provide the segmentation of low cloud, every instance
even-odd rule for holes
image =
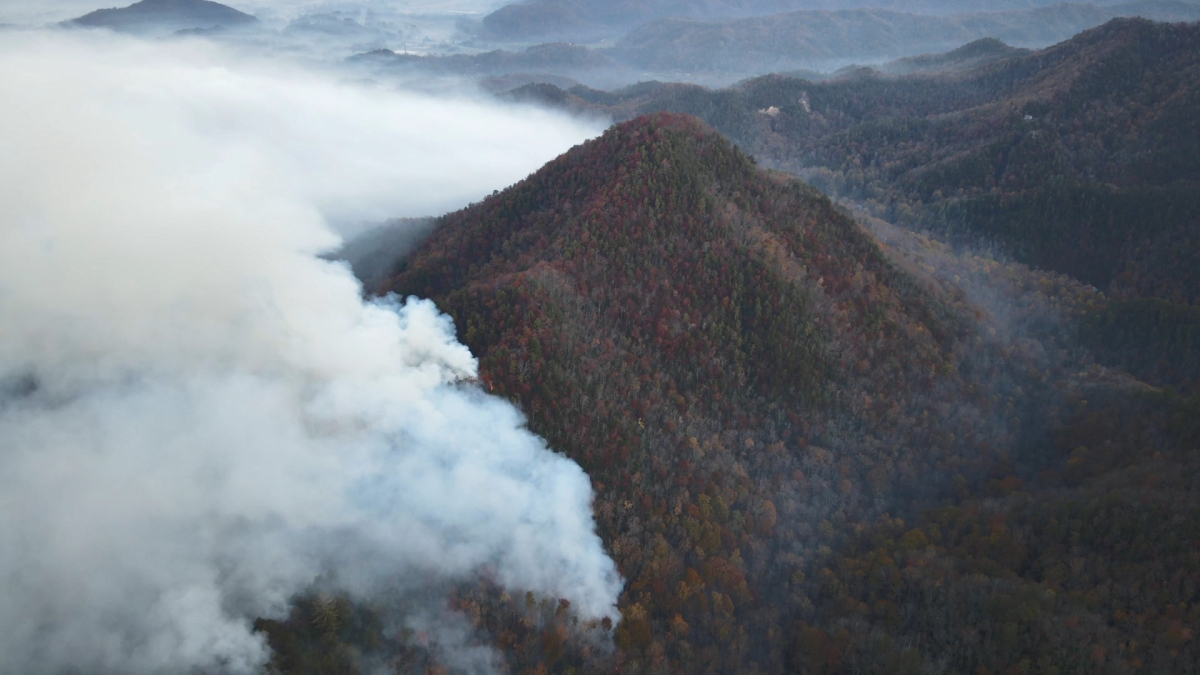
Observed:
[[[262,637],[249,629],[254,617],[285,615],[290,599],[321,577],[350,595],[471,578],[482,569],[504,586],[570,599],[583,618],[613,617],[621,582],[593,527],[590,480],[577,465],[547,448],[512,406],[469,385],[477,363],[433,304],[422,300],[365,302],[347,267],[318,257],[340,242],[331,225],[450,210],[519,178],[598,130],[547,112],[356,87],[274,65],[238,63],[202,44],[148,44],[104,35],[20,33],[0,43],[0,323],[0,569],[0,672],[255,672],[268,656]]]

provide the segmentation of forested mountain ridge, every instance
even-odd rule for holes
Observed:
[[[947,52],[938,54],[928,54],[902,58],[877,67],[882,72],[895,75],[906,75],[922,73],[931,74],[967,70],[983,65],[1028,53],[1030,50],[1013,47],[996,38],[982,38]]]
[[[689,118],[658,116],[622,124],[502,194],[446,218],[382,289],[433,298],[456,319],[461,337],[481,359],[481,374],[491,390],[520,402],[535,429],[583,465],[596,482],[598,525],[629,582],[627,620],[617,630],[617,645],[645,659],[668,659],[686,669],[740,670],[756,660],[783,665],[789,609],[775,589],[800,568],[777,557],[790,548],[776,539],[791,539],[796,556],[813,545],[796,536],[836,510],[874,510],[872,494],[917,490],[917,463],[977,463],[946,448],[909,460],[908,482],[884,479],[892,450],[878,439],[845,437],[828,427],[850,425],[852,400],[869,400],[870,382],[886,381],[894,389],[951,386],[958,322],[883,258],[868,236],[815,193],[791,179],[766,177],[729,143]],[[835,471],[831,452],[817,445],[861,444]],[[921,423],[907,432],[921,437],[934,432]],[[775,530],[777,520],[808,524]],[[653,640],[659,632],[674,636],[669,644]],[[778,482],[799,472],[805,480]]]
[[[1200,20],[1200,4],[1143,2],[1101,7],[1090,4],[1061,4],[1002,12],[991,11],[937,16],[882,9],[810,10],[720,22],[665,18],[645,25],[621,38],[613,49],[619,60],[654,72],[691,72],[704,71],[752,74],[783,71],[816,64],[901,57],[935,49],[946,49],[988,36],[1022,46],[1038,47],[1053,44],[1119,16],[1140,16],[1163,20]]]
[[[893,78],[855,77],[818,83],[780,76],[759,77],[733,88],[715,91],[689,85],[645,84],[610,94],[579,89],[569,92],[619,118],[665,109],[698,115],[769,164],[801,173],[829,192],[881,204],[890,216],[903,220],[912,210],[946,219],[956,212],[1006,196],[1030,207],[1039,190],[1076,188],[1110,193],[1123,203],[1145,199],[1139,189],[1165,189],[1183,212],[1191,213],[1183,187],[1200,179],[1200,130],[1193,112],[1200,93],[1200,24],[1158,24],[1141,20],[1116,20],[1054,47],[958,73]],[[1021,254],[1013,237],[1014,253],[1025,261],[1072,273],[1086,281],[1102,287],[1121,273],[1115,251],[1094,262],[1050,258],[1069,253],[1049,242]],[[998,223],[983,232],[1005,243],[1005,227]],[[1193,294],[1181,289],[1171,298],[1193,303]],[[1147,283],[1142,295],[1165,296]]]
[[[795,172],[835,196],[855,200],[886,219],[962,241],[991,246],[1021,262],[1069,274],[1103,290],[1119,303],[1088,324],[1115,338],[1110,358],[1157,382],[1192,388],[1200,375],[1200,325],[1186,307],[1200,303],[1200,125],[1194,112],[1200,105],[1200,24],[1165,24],[1139,20],[1116,20],[1058,45],[964,71],[895,77],[858,73],[822,83],[771,75],[718,91],[687,85],[650,83],[611,93],[576,88],[562,94],[560,106],[604,111],[618,119],[655,110],[685,111],[703,118],[767,164]],[[1140,355],[1126,353],[1136,317],[1150,318],[1162,342]]]
[[[606,81],[628,75],[623,67],[602,52],[564,43],[533,45],[521,51],[495,50],[474,54],[455,54],[438,56],[401,53],[383,49],[356,55],[348,59],[346,63],[372,68],[381,75],[387,76],[408,71],[425,75],[448,75],[474,77],[509,76],[532,80],[569,81],[573,78],[594,76]]]
[[[890,220],[966,241],[987,241],[1024,263],[1064,272],[1106,291],[1117,302],[1086,325],[1117,340],[1106,349],[1109,362],[1120,363],[1154,382],[1194,388],[1200,374],[1200,323],[1191,309],[1200,303],[1200,129],[1194,110],[1200,105],[1200,24],[1160,24],[1133,20],[1113,22],[1048,50],[971,71],[956,81],[954,75],[910,82],[913,88],[941,86],[948,94],[927,90],[914,100],[888,96],[906,84],[862,81],[824,87],[830,97],[812,106],[817,115],[779,114],[759,136],[767,142],[754,146],[773,163],[797,170],[824,189],[866,203]],[[1129,353],[1131,332],[1150,340],[1141,354]],[[819,96],[805,87],[814,102]]]
[[[754,2],[743,0],[706,0],[702,2],[690,2],[686,0],[608,0],[604,2],[580,2],[576,0],[533,0],[505,5],[484,18],[483,25],[487,35],[497,38],[513,40],[543,39],[547,37],[575,39],[608,35],[615,31],[622,31],[665,15],[698,16],[728,16],[785,11],[800,7],[804,0],[770,0]]]
[[[1194,603],[1197,582],[1185,542],[1195,535],[1195,430],[1186,424],[1190,404],[1093,365],[1069,343],[1058,316],[1083,313],[1100,295],[1067,278],[970,257],[881,224],[868,232],[814,191],[786,175],[759,170],[748,157],[691,117],[658,115],[622,123],[504,192],[439,220],[429,239],[400,261],[379,291],[429,296],[454,317],[460,338],[479,356],[483,386],[520,404],[533,430],[585,467],[595,484],[598,529],[627,582],[611,654],[578,636],[562,604],[480,585],[461,589],[454,605],[517,672],[1004,672],[1012,668],[1067,672],[1098,662],[1162,671],[1197,662],[1190,636],[1200,617],[1176,602]],[[392,651],[398,670],[432,662],[418,637],[385,637],[369,612],[319,599],[300,607],[290,623],[263,622],[284,672],[338,672],[354,666],[352,645]],[[1132,524],[1157,538],[1162,527],[1178,528],[1178,537],[1146,540],[1134,554],[1155,556],[1155,568],[1133,565],[1102,544],[1109,530]],[[1123,581],[1141,578],[1152,594],[1086,595],[1102,587],[1095,568]],[[1080,541],[1078,519],[1098,523]],[[1152,473],[1154,500],[1143,500]],[[1108,626],[1112,611],[1128,618]]]
[[[719,29],[731,36],[738,31],[735,20],[773,15],[770,21],[788,23],[785,13],[807,12],[809,17],[819,17],[821,13],[868,11],[915,16],[936,17],[957,14],[974,14],[976,22],[989,22],[988,14],[999,15],[1006,11],[1015,15],[1063,3],[1050,0],[853,0],[609,0],[602,2],[581,2],[577,0],[530,0],[505,5],[483,19],[486,36],[503,40],[536,41],[548,39],[586,40],[601,37],[614,37],[648,23],[667,18],[720,23]],[[1141,15],[1167,20],[1181,20],[1188,17],[1177,15],[1181,11],[1190,11],[1189,3],[1176,0],[1142,0],[1130,3],[1104,0],[1085,5],[1075,4],[1068,13],[1052,10],[1041,16],[1069,20],[1068,14],[1091,13],[1093,21],[1102,21],[1115,16]],[[1076,26],[1075,31],[1088,27],[1093,24]],[[1111,10],[1101,9],[1122,5],[1121,9]],[[1006,26],[1002,21],[993,25]],[[954,26],[942,23],[943,28]]]
[[[499,48],[485,53],[420,58],[407,54],[388,59],[392,65],[438,73],[450,72],[467,75],[522,75],[525,82],[564,82],[563,77],[605,90],[652,78],[723,86],[766,73],[832,72],[849,64],[897,61],[879,66],[882,71],[898,74],[958,70],[995,61],[1001,56],[1017,56],[1019,52],[997,48],[996,40],[1023,48],[1046,47],[1117,17],[1138,16],[1167,21],[1200,20],[1200,3],[1190,0],[1139,0],[1111,5],[1063,3],[1001,11],[932,15],[907,10],[878,8],[823,10],[810,9],[767,16],[766,6],[747,7],[745,12],[756,16],[729,21],[705,21],[674,14],[640,25],[631,31],[593,45],[575,44],[581,40],[550,31],[532,44],[474,34],[472,50],[486,43]],[[560,13],[618,11],[617,5],[545,2],[511,5],[498,13],[552,12],[541,28],[566,20]],[[939,64],[928,52],[948,50],[973,42],[973,58],[958,50]],[[638,11],[651,9],[639,3],[632,3]],[[353,60],[370,60],[371,55],[360,55]],[[923,61],[897,62],[923,56]]]

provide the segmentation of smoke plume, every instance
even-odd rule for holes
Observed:
[[[202,44],[153,45],[104,36],[18,34],[0,44],[0,539],[0,672],[253,672],[269,657],[252,619],[285,615],[290,599],[321,577],[350,595],[471,578],[483,568],[504,586],[570,599],[583,618],[613,617],[621,581],[594,531],[589,480],[577,465],[547,449],[514,408],[471,385],[477,362],[455,339],[452,323],[427,300],[362,302],[359,286],[345,266],[318,258],[340,241],[329,225],[452,208],[513,181],[597,130],[543,112],[354,87],[268,65],[232,63]]]

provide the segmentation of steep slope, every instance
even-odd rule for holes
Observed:
[[[780,87],[765,80],[754,94],[767,101],[807,92],[814,115],[789,105],[761,131],[750,132],[766,142],[755,145],[776,164],[799,170],[827,190],[867,202],[886,217],[968,240],[985,239],[1020,261],[1067,273],[1134,304],[1160,300],[1187,305],[1200,304],[1200,130],[1194,112],[1200,102],[1200,25],[1171,25],[1119,20],[1047,51],[972,71],[957,81],[853,82],[814,87],[802,84]],[[1179,385],[1196,382],[1195,357],[1174,360],[1176,373],[1162,372],[1155,380]],[[1167,322],[1154,330],[1196,334],[1187,312],[1156,313]],[[1147,316],[1147,311],[1131,310],[1114,314],[1119,333],[1134,325],[1118,317]]]
[[[251,25],[258,22],[256,18],[227,6],[207,0],[143,0],[127,7],[97,10],[66,23],[67,25],[93,28],[103,28],[127,32],[156,32],[171,33],[183,30],[222,28]]]
[[[858,74],[820,83],[779,76],[759,78],[719,92],[693,86],[650,84],[612,93],[573,89],[564,104],[579,109],[604,110],[618,119],[661,109],[697,114],[768,164],[798,173],[833,195],[858,201],[882,217],[977,245],[984,243],[1021,262],[1069,274],[1129,304],[1118,311],[1101,308],[1087,325],[1116,340],[1102,351],[1152,381],[1191,388],[1200,378],[1194,350],[1199,327],[1184,310],[1156,311],[1156,301],[1195,306],[1200,300],[1200,132],[1194,112],[1200,102],[1200,25],[1116,20],[1053,47],[961,72],[898,78]],[[1127,353],[1135,316],[1155,317],[1156,334],[1171,334],[1169,368],[1160,364],[1162,349],[1148,345],[1142,354]]]
[[[392,266],[382,290],[427,295],[454,316],[460,336],[480,358],[482,381],[526,410],[529,427],[586,467],[596,487],[595,513],[605,543],[627,580],[620,625],[578,626],[565,603],[484,582],[458,589],[451,606],[478,641],[498,649],[498,670],[577,673],[720,672],[872,673],[1074,671],[1107,667],[1115,671],[1184,672],[1200,663],[1200,580],[1194,543],[1200,536],[1200,399],[1184,400],[1094,365],[1072,342],[1068,323],[1105,298],[1068,277],[969,255],[862,215],[869,232],[795,179],[765,171],[692,117],[657,115],[633,120],[566,154],[521,183],[437,222],[431,237]],[[274,648],[280,673],[341,673],[383,662],[401,673],[445,666],[433,635],[388,632],[381,610],[318,595],[301,601],[289,621],[259,621]],[[597,648],[595,631],[612,631],[616,652]]]
[[[441,220],[431,237],[400,264],[381,290],[430,297],[454,317],[460,336],[481,360],[481,376],[491,390],[520,402],[532,428],[584,466],[596,483],[598,527],[629,582],[615,638],[623,659],[649,663],[665,659],[686,671],[743,672],[754,663],[771,672],[787,667],[799,646],[796,620],[818,618],[803,581],[825,549],[840,546],[857,523],[873,522],[886,511],[905,513],[950,488],[951,477],[981,481],[1044,420],[1016,421],[1007,388],[1020,379],[1028,389],[1017,410],[1042,401],[1042,376],[1062,368],[1019,349],[1004,363],[997,345],[977,347],[976,309],[960,294],[895,266],[868,234],[817,193],[788,177],[763,172],[735,148],[691,118],[664,115],[634,120],[569,153],[517,186]]]

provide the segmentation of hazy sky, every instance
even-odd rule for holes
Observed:
[[[316,257],[339,241],[328,223],[443,211],[504,187],[599,129],[539,110],[350,86],[275,64],[238,62],[202,42],[148,43],[99,32],[24,32],[0,39],[0,326],[0,542],[0,673],[254,672],[268,656],[261,635],[250,631],[255,616],[284,616],[289,599],[322,576],[326,588],[364,597],[385,589],[434,589],[482,570],[511,589],[570,599],[583,618],[613,617],[621,580],[594,530],[590,481],[577,464],[549,450],[512,406],[468,383],[478,366],[445,317],[427,300],[364,302],[348,268]],[[400,621],[436,622],[444,601]],[[433,632],[443,640],[464,639],[452,627]]]

